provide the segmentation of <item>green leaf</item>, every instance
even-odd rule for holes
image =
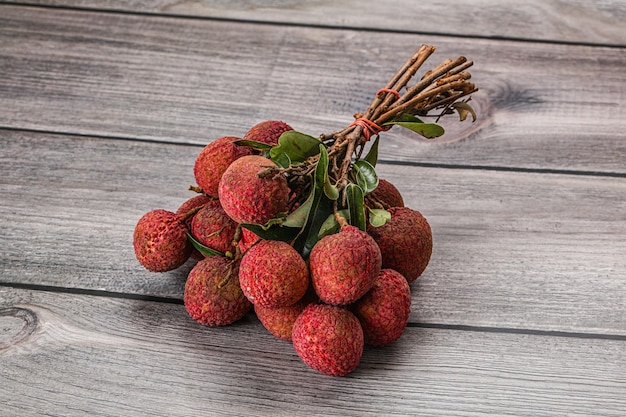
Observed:
[[[307,234],[301,254],[306,259],[309,255],[311,250],[320,239],[319,232],[323,223],[329,215],[333,213],[333,201],[329,200],[322,192],[316,211],[312,213],[310,227]]]
[[[380,137],[378,135],[375,140],[371,146],[369,151],[367,155],[365,156],[364,160],[368,162],[374,167],[376,166],[378,157],[378,146]]]
[[[291,164],[291,159],[286,153],[282,152],[277,155],[274,157],[269,158],[274,162],[281,168],[288,168]],[[271,154],[271,149],[270,152]]]
[[[362,189],[365,194],[372,192],[378,186],[379,180],[376,172],[374,167],[368,162],[364,160],[360,160],[353,163],[352,167],[355,172],[355,175],[357,179],[357,183]]]
[[[337,187],[335,185],[331,184],[329,180],[327,179],[324,184],[324,192],[326,196],[327,197],[331,200],[337,200],[339,197],[339,191]]]
[[[272,148],[273,146],[269,144],[262,142],[258,141],[240,139],[233,142],[235,145],[242,146],[246,146],[254,149],[263,150],[268,150]]]
[[[286,217],[285,221],[283,222],[283,226],[294,227],[302,228],[306,223],[307,218],[311,209],[312,203],[312,198],[306,198],[308,199]]]
[[[313,186],[311,192],[305,204],[308,204],[310,199],[310,209],[304,226],[296,238],[293,246],[306,260],[312,248],[319,239],[318,234],[319,229],[324,221],[333,210],[333,201],[325,197],[324,188],[324,182],[328,177],[328,155],[324,146],[319,144],[320,155],[313,179]]]
[[[192,243],[193,247],[197,250],[203,255],[208,257],[209,256],[220,256],[224,257],[226,255],[225,254],[221,252],[204,245],[198,241],[189,233],[187,233],[187,237],[190,242]]]
[[[282,153],[286,154],[293,163],[297,163],[305,161],[308,158],[318,154],[321,143],[317,138],[295,131],[286,131],[279,138],[278,145],[277,145],[270,149],[270,156],[272,160],[279,157]]]
[[[349,221],[351,225],[355,226],[364,231],[366,230],[366,222],[364,198],[363,190],[357,184],[350,183],[346,187],[348,206],[350,217]]]
[[[398,125],[404,127],[413,131],[429,139],[438,137],[443,135],[445,131],[443,127],[439,125],[434,123],[412,122],[397,121],[394,121],[383,124],[386,125]]]
[[[460,102],[456,102],[451,105],[458,113],[461,121],[465,121],[468,115],[471,114],[472,118],[472,122],[475,122],[477,118],[477,115],[473,108],[465,101]]]
[[[256,224],[242,224],[242,228],[243,227],[251,231],[260,237],[267,240],[276,240],[289,242],[293,240],[298,234],[301,228],[283,226],[279,224],[272,224],[270,227]]]
[[[335,217],[334,213],[331,213],[322,224],[318,232],[318,238],[320,239],[328,235],[336,233],[340,230],[340,226]],[[349,219],[349,212],[346,208],[342,210],[339,210],[339,214],[346,219]]]
[[[381,209],[370,209],[368,206],[369,218],[369,222],[373,227],[378,227],[383,225],[391,219],[391,214],[387,210]]]
[[[315,186],[321,189],[323,185],[328,179],[328,162],[329,164],[328,154],[325,147],[321,144],[319,144],[319,150],[320,156],[316,167],[315,174],[315,181],[314,186]]]

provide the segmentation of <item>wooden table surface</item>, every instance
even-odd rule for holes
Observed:
[[[175,1],[169,0],[115,1],[0,1],[0,416],[189,416],[193,415],[344,416],[625,416],[626,411],[626,2],[531,0],[510,6],[494,0],[441,2],[383,1]],[[224,135],[242,136],[252,124],[268,119],[284,120],[298,130],[317,136],[346,126],[412,52],[424,42],[438,47],[429,65],[463,54],[475,61],[471,78],[481,88],[472,101],[480,116],[475,123],[451,121],[446,136],[427,142],[397,127],[381,136],[379,174],[399,187],[407,205],[424,213],[433,228],[434,253],[425,274],[412,285],[412,311],[407,329],[398,341],[387,348],[366,348],[360,367],[346,377],[326,377],[300,362],[291,344],[272,337],[251,313],[232,327],[204,328],[189,318],[181,300],[190,262],[176,272],[150,273],[137,264],[132,248],[132,231],[141,214],[156,208],[175,210],[190,194],[193,163],[202,146]]]

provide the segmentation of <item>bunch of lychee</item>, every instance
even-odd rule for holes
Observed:
[[[315,167],[329,154],[321,139],[317,145],[307,136],[305,144],[290,126],[280,121],[267,121],[254,126],[242,137],[222,137],[205,146],[197,157],[193,170],[197,186],[189,187],[198,193],[174,211],[152,210],[140,218],[134,232],[134,251],[139,262],[150,271],[161,272],[176,269],[188,261],[195,262],[187,277],[184,294],[184,304],[189,315],[198,322],[210,326],[229,325],[253,311],[264,327],[276,337],[292,342],[295,351],[306,365],[324,374],[336,376],[347,375],[358,366],[365,346],[386,346],[400,338],[408,323],[411,305],[410,283],[416,280],[426,268],[432,254],[432,236],[430,226],[420,212],[404,206],[404,200],[396,187],[384,179],[372,178],[373,162],[367,166],[368,182],[359,189],[361,200],[344,196],[348,188],[338,180],[337,170],[329,174]],[[341,178],[358,184],[360,174],[357,167]],[[323,168],[329,172],[334,168],[331,163]]]

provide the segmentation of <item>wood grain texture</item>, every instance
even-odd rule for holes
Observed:
[[[414,284],[412,322],[435,323],[624,334],[626,330],[626,256],[626,179],[612,178],[418,167],[378,164],[379,175],[398,185],[408,206],[422,211],[432,225],[435,245],[432,260],[423,277]],[[0,213],[7,226],[0,230],[0,282],[124,292],[181,299],[185,277],[192,263],[172,273],[157,274],[146,271],[135,260],[131,243],[133,226],[142,214],[154,208],[176,209],[191,193],[185,189],[193,183],[192,166],[201,147],[3,131],[0,135],[0,192],[3,196]]]
[[[0,90],[0,127],[203,144],[225,135],[243,135],[250,125],[265,119],[283,119],[301,131],[316,135],[338,129],[351,122],[353,112],[364,110],[374,94],[420,43],[432,43],[440,48],[431,65],[451,56],[465,54],[477,63],[472,75],[481,89],[473,101],[481,117],[475,124],[446,122],[447,136],[430,144],[414,138],[414,134],[395,128],[387,134],[381,158],[425,163],[591,171],[624,174],[626,119],[616,110],[624,106],[626,82],[626,54],[619,48],[508,42],[405,34],[281,26],[45,9],[0,5],[0,40],[2,47]]]
[[[134,1],[106,0],[97,2],[58,0],[32,0],[25,3],[35,4],[136,12],[257,21],[341,27],[479,37],[500,37],[552,41],[626,45],[626,3],[622,1],[600,2],[585,1],[531,0],[522,3],[502,2],[495,0],[471,1],[467,0],[451,2],[439,0],[420,2],[405,0],[389,0],[364,2],[355,0],[312,1],[300,0],[241,0],[228,2],[213,0],[148,0]]]
[[[459,416],[514,415],[553,416],[621,416],[625,407],[626,344],[619,341],[409,328],[395,344],[381,349],[366,349],[359,368],[345,378],[326,377],[307,368],[296,356],[291,345],[268,334],[254,318],[248,317],[234,325],[222,328],[205,328],[189,320],[182,306],[133,300],[119,300],[96,297],[5,289],[0,304],[0,323],[11,323],[10,329],[27,328],[27,335],[11,343],[0,345],[0,409],[4,415],[92,415],[103,416],[137,414],[156,416],[219,415],[240,416],[259,415],[284,416],[401,416],[436,415]]]

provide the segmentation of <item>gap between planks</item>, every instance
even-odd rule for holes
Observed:
[[[601,177],[626,178],[626,172],[609,172],[601,171],[549,168],[531,168],[507,166],[480,165],[470,164],[434,163],[411,161],[379,159],[377,164],[393,166],[403,166],[429,168],[488,171],[511,172],[542,174],[567,175],[578,176]],[[161,145],[186,146],[201,149],[206,145],[190,142],[186,142],[170,141],[146,138],[131,137],[76,133],[72,132],[44,130],[23,128],[18,128],[6,126],[0,126],[0,132],[4,131],[18,133],[27,133],[50,136],[48,135],[63,136],[84,139],[100,139],[143,143]]]
[[[140,16],[159,18],[165,18],[236,23],[242,23],[269,26],[291,27],[348,31],[378,33],[432,36],[438,36],[462,39],[476,39],[523,43],[602,47],[609,48],[626,49],[626,45],[604,42],[569,41],[562,39],[547,39],[516,36],[468,34],[434,31],[423,31],[405,28],[376,27],[357,25],[344,25],[313,22],[266,20],[255,19],[250,17],[244,18],[221,16],[197,15],[182,13],[170,13],[159,11],[154,11],[95,8],[86,6],[50,4],[37,4],[26,2],[10,2],[0,1],[0,5],[82,12]]]
[[[626,334],[611,334],[588,332],[578,332],[551,330],[542,330],[527,328],[516,328],[436,323],[429,323],[413,322],[409,321],[407,327],[483,333],[495,333],[567,338],[626,341]],[[54,293],[92,296],[106,298],[162,303],[166,304],[185,305],[181,298],[153,296],[147,295],[78,288],[61,287],[45,285],[27,284],[8,282],[0,282],[0,287]],[[1,314],[3,309],[0,309],[0,316]]]

